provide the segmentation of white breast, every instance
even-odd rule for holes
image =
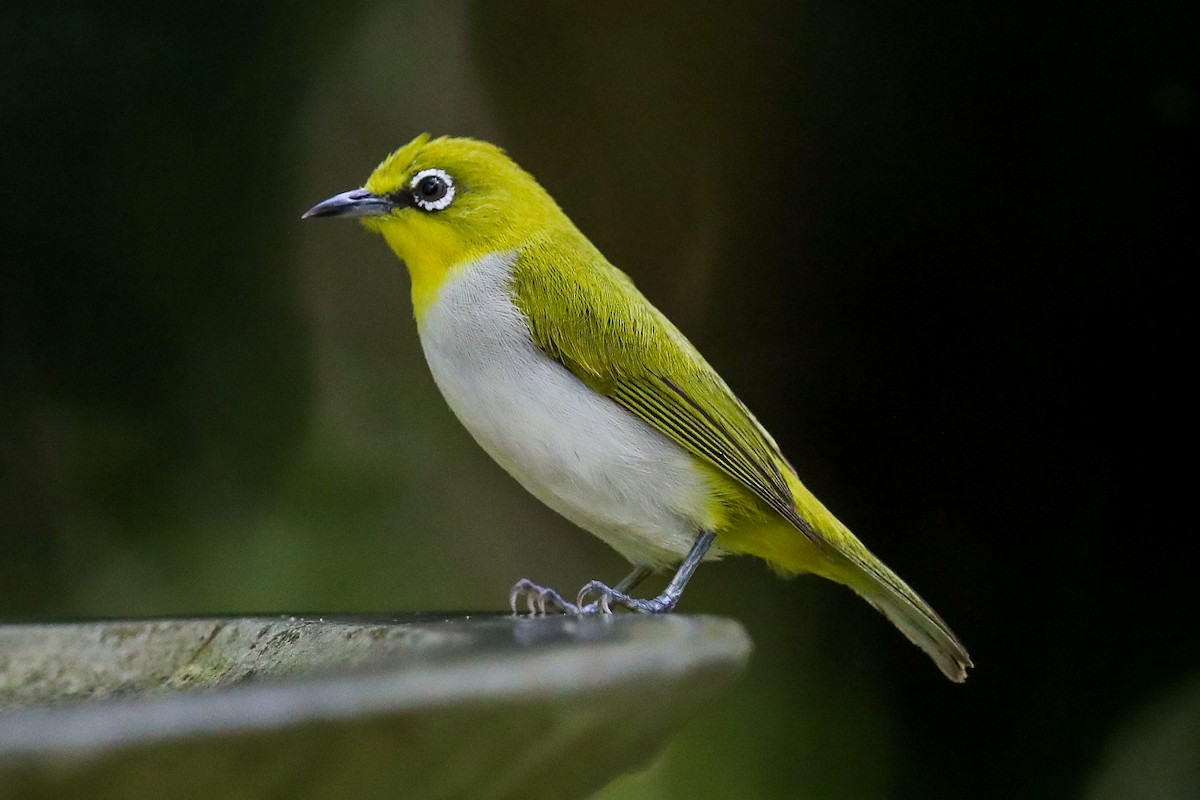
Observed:
[[[687,551],[704,520],[708,488],[692,457],[676,444],[609,399],[594,392],[561,365],[547,357],[532,340],[526,323],[507,290],[515,253],[494,254],[458,269],[447,281],[422,321],[421,340],[433,377],[455,414],[481,446],[531,493],[576,524],[603,539],[635,564],[658,566],[678,561]]]

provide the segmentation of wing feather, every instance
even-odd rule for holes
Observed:
[[[590,386],[754,493],[817,545],[824,547],[824,538],[800,515],[783,471],[787,464],[774,441],[685,337],[639,293],[626,276],[604,262],[603,269],[590,268],[583,281],[568,281],[561,270],[547,276],[522,267],[519,257],[513,276],[514,295],[529,324],[535,344]]]

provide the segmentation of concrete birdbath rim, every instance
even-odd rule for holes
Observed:
[[[251,733],[303,724],[411,713],[474,702],[519,702],[524,698],[572,695],[618,685],[665,685],[709,671],[724,686],[743,668],[750,650],[749,638],[735,621],[703,616],[516,617],[506,614],[322,614],[163,618],[0,624],[0,760],[36,758],[50,751],[86,753],[190,737]],[[20,682],[45,680],[48,695]]]

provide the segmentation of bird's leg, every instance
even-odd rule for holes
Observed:
[[[550,613],[549,608],[555,607],[564,613],[571,614],[577,614],[581,613],[578,606],[567,601],[562,595],[552,588],[541,586],[528,579],[522,579],[515,583],[510,592],[510,605],[515,616],[519,614],[518,606],[521,598],[525,599],[528,612],[531,616]]]
[[[612,601],[618,602],[630,609],[647,613],[662,613],[673,609],[692,575],[715,539],[715,533],[703,530],[697,537],[673,578],[660,596],[649,599],[637,599],[629,597],[620,584],[615,589],[599,581],[591,581],[580,590],[577,600],[577,607],[588,608],[583,602],[590,593],[600,594],[599,604],[603,611],[609,611],[608,603]]]

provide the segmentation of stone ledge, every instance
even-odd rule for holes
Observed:
[[[617,775],[647,762],[701,704],[722,692],[743,669],[751,647],[743,628],[732,620],[684,615],[516,618],[506,615],[299,616],[159,619],[0,625],[0,795],[7,798],[292,797],[586,797]]]

